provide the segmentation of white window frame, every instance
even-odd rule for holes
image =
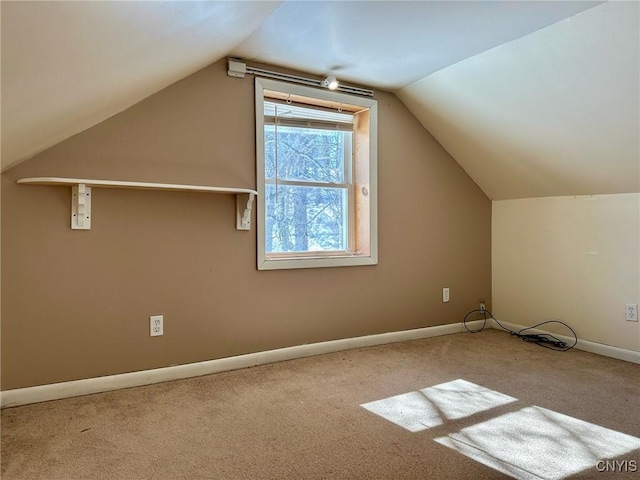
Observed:
[[[378,264],[377,224],[377,101],[373,99],[267,79],[255,78],[256,125],[256,166],[258,199],[257,218],[257,266],[259,270],[287,269],[373,265]],[[279,253],[267,254],[265,250],[266,192],[265,165],[264,110],[265,90],[317,99],[320,101],[357,106],[369,111],[368,136],[368,145],[358,145],[368,152],[368,178],[357,187],[362,191],[367,199],[368,218],[364,218],[362,223],[368,226],[368,243],[366,252],[327,252]],[[355,226],[358,207],[356,199],[350,199],[349,224],[349,243],[353,244]],[[351,184],[356,188],[356,184],[354,180]],[[348,195],[354,195],[353,190]]]

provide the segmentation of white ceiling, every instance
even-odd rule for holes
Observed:
[[[319,74],[334,74],[341,79],[387,90],[395,90],[421,79],[434,72],[494,47],[513,40],[596,5],[596,2],[576,1],[417,1],[409,2],[379,1],[340,2],[286,2],[264,21],[257,30],[235,49],[231,52],[240,58],[274,64]]]
[[[601,194],[640,192],[640,49],[639,6],[638,2],[616,2],[601,5],[512,42],[505,44],[449,67],[400,90],[397,94],[416,116],[493,200],[548,196]]]
[[[136,103],[159,90],[223,57],[261,24],[280,2],[223,2],[69,1],[13,2],[1,1],[2,72],[2,165],[3,169],[96,124]]]
[[[319,74],[334,73],[342,80],[395,92],[492,199],[640,190],[638,150],[638,42],[638,2],[517,1],[465,2],[141,2],[2,2],[2,165],[4,169],[103,120],[214,61],[231,55]]]

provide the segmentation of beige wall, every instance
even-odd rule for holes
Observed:
[[[536,198],[493,202],[493,290],[494,314],[498,319],[526,326],[550,319],[559,319],[571,325],[581,339],[633,350],[640,351],[640,331],[638,323],[625,321],[625,303],[640,303],[640,194],[616,194],[610,195]]]
[[[257,272],[256,266],[256,228],[248,232],[235,230],[235,199],[230,196],[153,191],[94,189],[91,231],[70,231],[70,188],[16,185],[17,178],[46,175],[246,187],[255,188],[255,150],[253,78],[229,79],[223,60],[171,86],[135,106],[7,171],[2,177],[2,389],[8,389],[181,364],[306,343],[457,322],[483,298],[491,299],[491,204],[485,195],[392,93],[376,92],[379,105],[379,262],[378,266]],[[154,314],[165,315],[165,336],[149,338],[148,316]],[[451,287],[451,303],[441,304],[441,287]]]

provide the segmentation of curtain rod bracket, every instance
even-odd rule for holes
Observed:
[[[246,73],[246,63],[242,62],[241,60],[229,58],[228,61],[228,76],[233,77],[240,78],[244,78]]]

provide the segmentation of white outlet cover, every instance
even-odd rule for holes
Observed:
[[[442,291],[442,299],[443,303],[449,302],[450,298],[450,290],[448,287],[444,287]]]
[[[155,315],[150,317],[150,336],[163,336],[163,315]]]
[[[626,304],[625,313],[625,319],[628,321],[633,321],[637,322],[638,320],[638,308],[637,304]]]

